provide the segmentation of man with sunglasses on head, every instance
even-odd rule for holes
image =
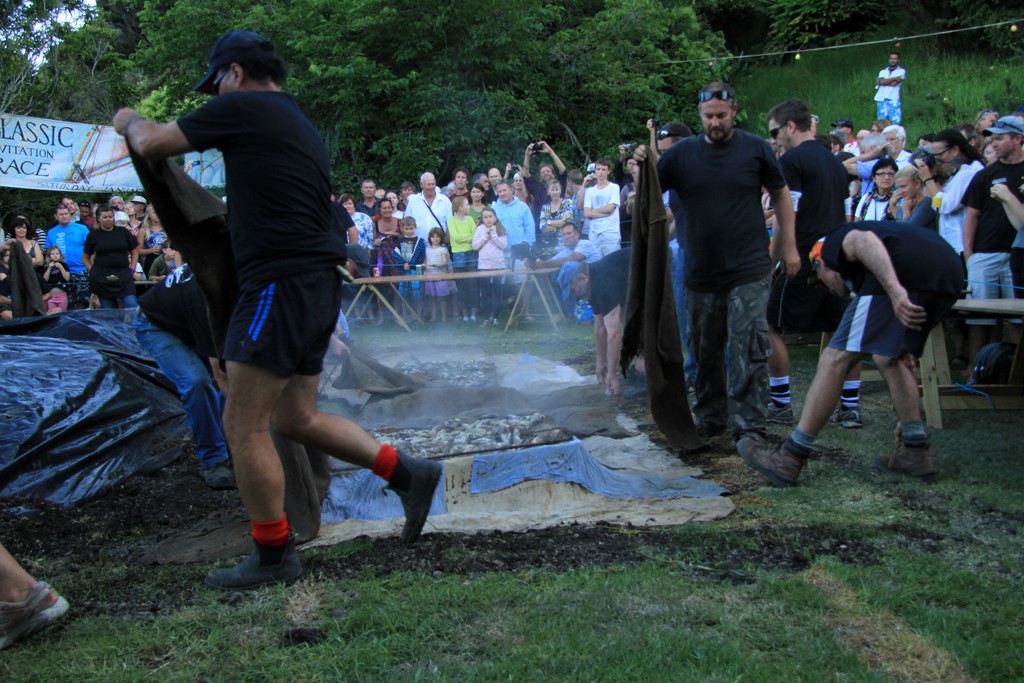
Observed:
[[[755,447],[766,432],[768,395],[768,359],[770,348],[765,314],[773,262],[781,262],[787,275],[795,276],[801,264],[793,239],[794,217],[789,192],[775,156],[768,144],[760,137],[733,128],[737,109],[734,90],[724,82],[711,82],[700,91],[697,102],[704,134],[681,140],[658,156],[658,176],[663,190],[676,190],[682,203],[685,225],[684,246],[688,347],[696,363],[694,416],[700,432],[709,437],[728,431],[741,451]],[[770,244],[761,207],[761,187],[769,188],[780,224],[775,241]],[[643,146],[635,154],[640,162],[656,151]]]
[[[204,582],[212,588],[235,589],[298,580],[304,574],[284,510],[285,483],[282,464],[270,436],[270,426],[284,436],[348,462],[371,469],[400,496],[407,517],[401,538],[408,543],[420,536],[442,471],[439,463],[411,458],[375,441],[365,430],[347,419],[317,411],[317,389],[323,358],[336,325],[341,302],[341,281],[336,268],[344,258],[343,242],[330,231],[328,154],[320,137],[293,97],[280,90],[288,69],[267,39],[245,30],[223,35],[210,52],[210,70],[194,89],[215,96],[195,111],[174,122],[158,124],[127,108],[115,113],[113,125],[144,158],[157,159],[216,147],[224,152],[229,196],[228,224],[241,292],[232,314],[223,355],[226,362],[227,393],[223,422],[234,462],[238,489],[251,521],[255,551],[235,568],[210,570]]]

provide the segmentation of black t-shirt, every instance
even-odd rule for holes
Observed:
[[[797,202],[796,229],[796,242],[802,261],[809,262],[809,252],[816,241],[836,228],[845,224],[845,212],[844,201],[847,194],[847,175],[844,167],[825,147],[815,140],[808,140],[785,153],[779,161],[786,183]]]
[[[771,268],[769,241],[760,200],[762,186],[775,190],[786,186],[781,170],[769,146],[760,138],[744,131],[734,130],[732,137],[723,144],[711,144],[701,135],[685,139],[672,146],[658,160],[658,173],[663,191],[675,190],[682,201],[686,227],[684,241],[686,287],[701,292],[725,291],[766,276]]]
[[[107,270],[128,269],[130,264],[130,253],[138,247],[138,241],[124,227],[115,226],[109,231],[98,228],[89,232],[84,243],[83,252],[93,257],[93,267]]]
[[[937,232],[894,222],[864,221],[844,225],[828,235],[822,248],[822,258],[828,267],[839,272],[844,279],[852,283],[852,289],[859,295],[887,294],[880,282],[860,261],[849,262],[842,251],[842,241],[852,230],[865,230],[876,234],[882,241],[888,253],[899,281],[908,292],[937,292],[959,297],[965,277],[961,258]]]
[[[617,306],[624,305],[627,297],[631,252],[630,247],[612,252],[598,261],[589,265],[589,271],[591,291],[589,302],[594,313],[598,315],[605,315],[609,313]]]
[[[199,355],[206,357],[216,357],[216,352],[209,325],[204,297],[188,265],[185,263],[140,297],[138,303],[143,312],[152,324],[174,335],[187,345],[194,348]]]
[[[991,186],[1004,183],[1018,200],[1024,201],[1024,196],[1019,189],[1024,180],[1024,161],[1011,165],[996,161],[974,175],[966,192],[963,202],[967,207],[979,210],[978,222],[973,245],[973,253],[1009,253],[1016,234],[1016,226],[1012,225],[1005,213],[1002,203],[990,197]]]
[[[178,125],[191,145],[198,150],[221,149],[225,159],[229,226],[240,282],[261,285],[281,277],[329,268],[340,263],[344,255],[342,241],[331,232],[329,165],[326,150],[317,131],[301,111],[292,95],[280,92],[243,91],[210,98],[201,108],[178,120]]]

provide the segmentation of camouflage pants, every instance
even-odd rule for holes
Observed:
[[[770,351],[766,313],[770,276],[722,292],[708,293],[687,289],[686,302],[688,321],[687,337],[689,350],[696,363],[695,402],[693,410],[697,424],[707,427],[727,427],[735,440],[751,434],[764,435],[766,428],[767,406],[769,399],[767,362]]]

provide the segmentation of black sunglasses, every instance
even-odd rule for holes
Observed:
[[[735,98],[734,94],[731,90],[725,89],[717,90],[701,91],[699,94],[699,103],[704,103],[716,99],[725,102],[733,102]]]
[[[769,131],[771,139],[776,139],[778,134],[781,129],[781,126],[776,126],[778,127],[773,128]]]

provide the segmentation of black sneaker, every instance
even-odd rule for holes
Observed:
[[[844,429],[862,429],[863,423],[860,411],[856,408],[844,408],[840,404],[829,419],[829,423],[837,425]]]
[[[789,425],[793,424],[794,420],[794,415],[791,404],[780,405],[771,400],[767,407],[767,422]]]
[[[280,563],[268,566],[261,566],[259,549],[255,547],[248,557],[235,567],[227,569],[214,569],[209,571],[204,580],[206,586],[219,589],[247,589],[275,583],[291,584],[303,577],[304,571],[299,560],[295,544],[295,535],[291,534],[285,546],[283,556]]]
[[[442,472],[442,464],[423,458],[414,458],[399,452],[398,457],[400,463],[410,474],[409,490],[404,492],[389,486],[388,488],[398,494],[402,502],[406,521],[401,533],[401,540],[406,543],[412,543],[419,537],[429,513],[433,497]]]
[[[218,464],[211,467],[201,469],[200,472],[205,484],[210,488],[216,490],[236,489],[236,484],[235,477],[232,470],[225,464]]]

